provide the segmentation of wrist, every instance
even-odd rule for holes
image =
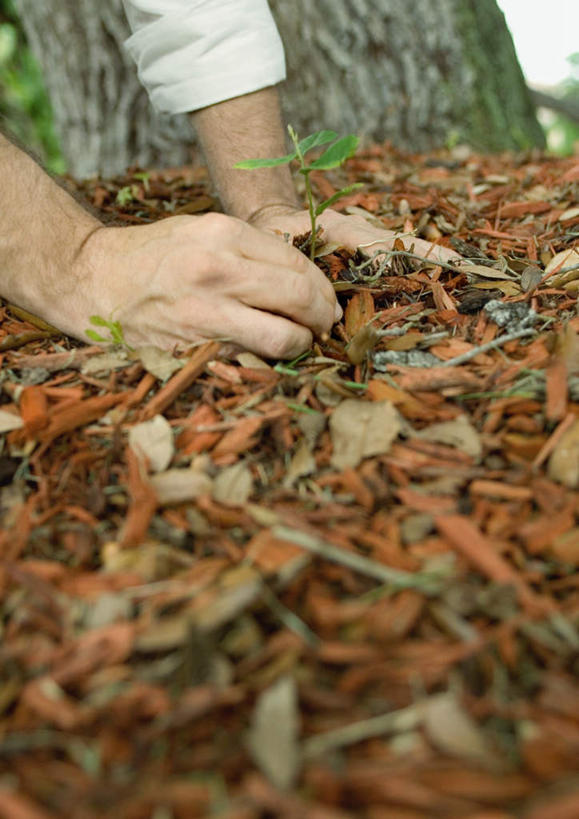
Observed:
[[[270,223],[271,219],[288,215],[292,215],[303,210],[297,202],[293,201],[279,201],[266,204],[252,211],[245,219],[251,225],[259,228]]]

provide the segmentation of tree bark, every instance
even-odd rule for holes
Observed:
[[[288,79],[281,91],[287,118],[302,135],[322,127],[352,132],[373,140],[388,140],[404,150],[423,151],[464,141],[481,150],[497,151],[544,145],[544,137],[518,62],[508,28],[495,0],[413,0],[405,3],[387,0],[269,0],[287,51]],[[56,127],[71,173],[80,177],[98,172],[106,176],[122,171],[130,164],[149,166],[182,164],[190,155],[191,132],[185,117],[160,117],[153,112],[137,79],[135,68],[121,46],[129,30],[119,0],[43,0],[16,0],[32,47],[43,68],[55,113]]]
[[[377,140],[390,140],[396,147],[420,151],[464,141],[481,150],[519,149],[544,144],[544,136],[536,116],[503,14],[494,0],[418,0],[402,3],[395,0],[297,0],[270,0],[285,44],[288,64],[288,87],[283,99],[288,118],[304,133],[320,126],[355,132]]]
[[[31,48],[40,63],[54,112],[55,128],[70,173],[79,179],[99,173],[106,177],[123,172],[131,165],[146,167],[181,165],[191,161],[192,130],[186,116],[172,117],[158,115],[151,106],[146,93],[138,80],[134,63],[121,45],[130,33],[120,0],[14,0]]]

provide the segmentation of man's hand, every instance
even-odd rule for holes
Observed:
[[[332,287],[320,270],[301,253],[278,237],[257,229],[233,217],[213,213],[196,217],[172,217],[146,226],[100,229],[92,234],[79,257],[80,278],[99,282],[98,292],[94,292],[92,310],[106,317],[112,313],[121,324],[127,343],[134,345],[150,343],[166,348],[204,338],[227,338],[261,355],[277,358],[293,358],[312,344],[312,333],[328,332],[341,313]],[[81,337],[87,324],[84,316],[75,333]]]
[[[364,217],[357,215],[345,215],[328,208],[317,220],[323,231],[322,239],[324,243],[337,244],[354,252],[359,247],[367,256],[372,256],[375,252],[392,250],[396,239],[399,235],[407,251],[413,247],[413,253],[433,261],[453,262],[461,258],[455,251],[435,245],[430,242],[410,236],[397,234],[391,231],[373,226]],[[275,207],[270,209],[264,209],[252,222],[257,227],[277,233],[288,233],[291,237],[310,232],[310,218],[307,211],[281,207]]]

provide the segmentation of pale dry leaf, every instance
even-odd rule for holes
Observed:
[[[96,376],[109,374],[113,370],[126,367],[133,363],[129,358],[126,351],[123,350],[115,352],[96,354],[84,361],[81,367],[81,372],[83,375]]]
[[[129,429],[128,442],[131,449],[138,455],[146,457],[151,471],[160,472],[168,468],[175,451],[172,428],[163,415],[156,415],[152,419],[135,425]]]
[[[158,501],[161,506],[181,503],[196,499],[202,495],[210,493],[212,488],[212,481],[207,475],[188,469],[179,469],[175,468],[151,476],[150,481],[156,493]]]
[[[429,740],[440,750],[444,753],[463,760],[467,759],[489,765],[497,764],[497,760],[484,735],[470,716],[461,706],[454,694],[449,693],[445,696],[433,697],[425,702],[424,719],[424,727]]]
[[[550,457],[548,465],[548,474],[551,479],[571,489],[579,488],[579,417],[573,424],[563,435],[555,447]]]
[[[469,276],[477,276],[488,279],[494,279],[507,280],[510,278],[505,273],[505,271],[483,265],[471,264],[461,264],[459,268],[460,270]]]
[[[196,561],[189,553],[165,544],[151,541],[143,543],[135,548],[123,548],[117,541],[109,541],[102,546],[101,557],[104,571],[108,573],[133,572],[140,575],[145,581],[150,582],[161,580],[170,577],[176,572],[191,566]]]
[[[311,411],[310,413],[301,413],[298,418],[298,426],[303,434],[309,446],[313,449],[317,442],[319,437],[325,428],[327,419],[324,413]]]
[[[575,206],[566,210],[558,217],[558,221],[562,222],[570,220],[576,218],[579,214],[579,206]]]
[[[185,644],[191,627],[190,613],[186,612],[174,616],[166,617],[151,623],[137,636],[135,648],[144,653],[162,652],[176,649]]]
[[[286,790],[292,787],[298,775],[301,761],[298,741],[299,725],[299,718],[297,700],[297,687],[293,677],[288,675],[278,679],[258,697],[253,713],[248,738],[249,749],[257,766],[275,787]]]
[[[564,327],[561,334],[561,353],[566,365],[568,375],[574,375],[579,374],[579,335],[576,330],[572,327],[571,323],[567,323]]]
[[[212,631],[239,617],[242,613],[249,609],[262,594],[263,582],[259,571],[250,565],[241,565],[223,574],[217,592],[210,602],[193,612],[194,623],[201,631]]]
[[[521,279],[520,281],[521,287],[524,292],[528,292],[536,288],[543,278],[543,271],[539,268],[533,265],[527,265],[521,273]]]
[[[461,415],[451,421],[434,424],[420,431],[414,432],[414,436],[426,441],[439,443],[454,447],[473,457],[476,461],[480,460],[483,449],[479,433],[471,424],[466,415]]]
[[[272,370],[272,367],[259,357],[251,352],[243,351],[236,356],[236,359],[241,366],[251,369],[257,369]]]
[[[344,469],[357,466],[364,458],[388,452],[392,443],[397,436],[401,428],[399,416],[393,404],[389,401],[369,402],[353,399],[346,399],[334,411],[330,419],[330,426],[333,448],[331,463],[336,469]]]
[[[245,504],[253,492],[253,478],[250,470],[244,462],[241,461],[223,469],[215,478],[213,483],[212,494],[213,498],[220,503],[231,506],[241,506]]]
[[[178,370],[182,368],[183,364],[180,360],[174,358],[170,352],[161,349],[153,345],[146,345],[136,349],[135,352],[146,371],[153,375],[161,381],[165,381]]]
[[[306,439],[303,439],[299,445],[289,464],[284,481],[284,487],[289,488],[300,478],[314,473],[316,469],[316,462],[310,447]]]
[[[567,281],[567,274],[559,272],[565,269],[579,264],[579,250],[574,248],[570,248],[554,255],[545,268],[545,273],[548,274],[557,271],[548,281],[548,287],[557,287]]]
[[[20,416],[5,410],[0,410],[0,434],[4,434],[13,430],[22,428],[25,425]]]
[[[497,281],[477,282],[471,285],[478,290],[500,290],[505,296],[518,296],[521,292],[521,287],[515,282],[510,280],[508,281]]]

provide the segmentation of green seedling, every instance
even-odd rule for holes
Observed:
[[[94,326],[106,328],[109,332],[109,338],[105,337],[96,331],[91,329],[86,329],[85,333],[91,340],[103,343],[112,343],[127,346],[122,327],[119,321],[108,320],[98,315],[92,315],[89,322]]]
[[[132,186],[126,186],[119,189],[116,196],[116,203],[122,206],[126,205],[133,201],[134,197],[133,193]]]
[[[359,140],[355,135],[348,135],[339,139],[334,131],[328,130],[319,131],[300,140],[292,126],[288,124],[288,131],[294,147],[294,152],[281,157],[266,159],[250,159],[237,163],[234,167],[238,169],[252,170],[262,168],[269,168],[291,163],[294,159],[298,161],[300,166],[299,171],[304,175],[307,200],[311,226],[310,257],[313,262],[316,254],[317,219],[324,211],[342,197],[361,187],[361,183],[356,183],[342,188],[329,198],[316,205],[312,192],[310,176],[311,172],[316,170],[323,171],[332,169],[340,166],[355,153]],[[311,150],[332,142],[318,158],[307,163],[304,156]]]

